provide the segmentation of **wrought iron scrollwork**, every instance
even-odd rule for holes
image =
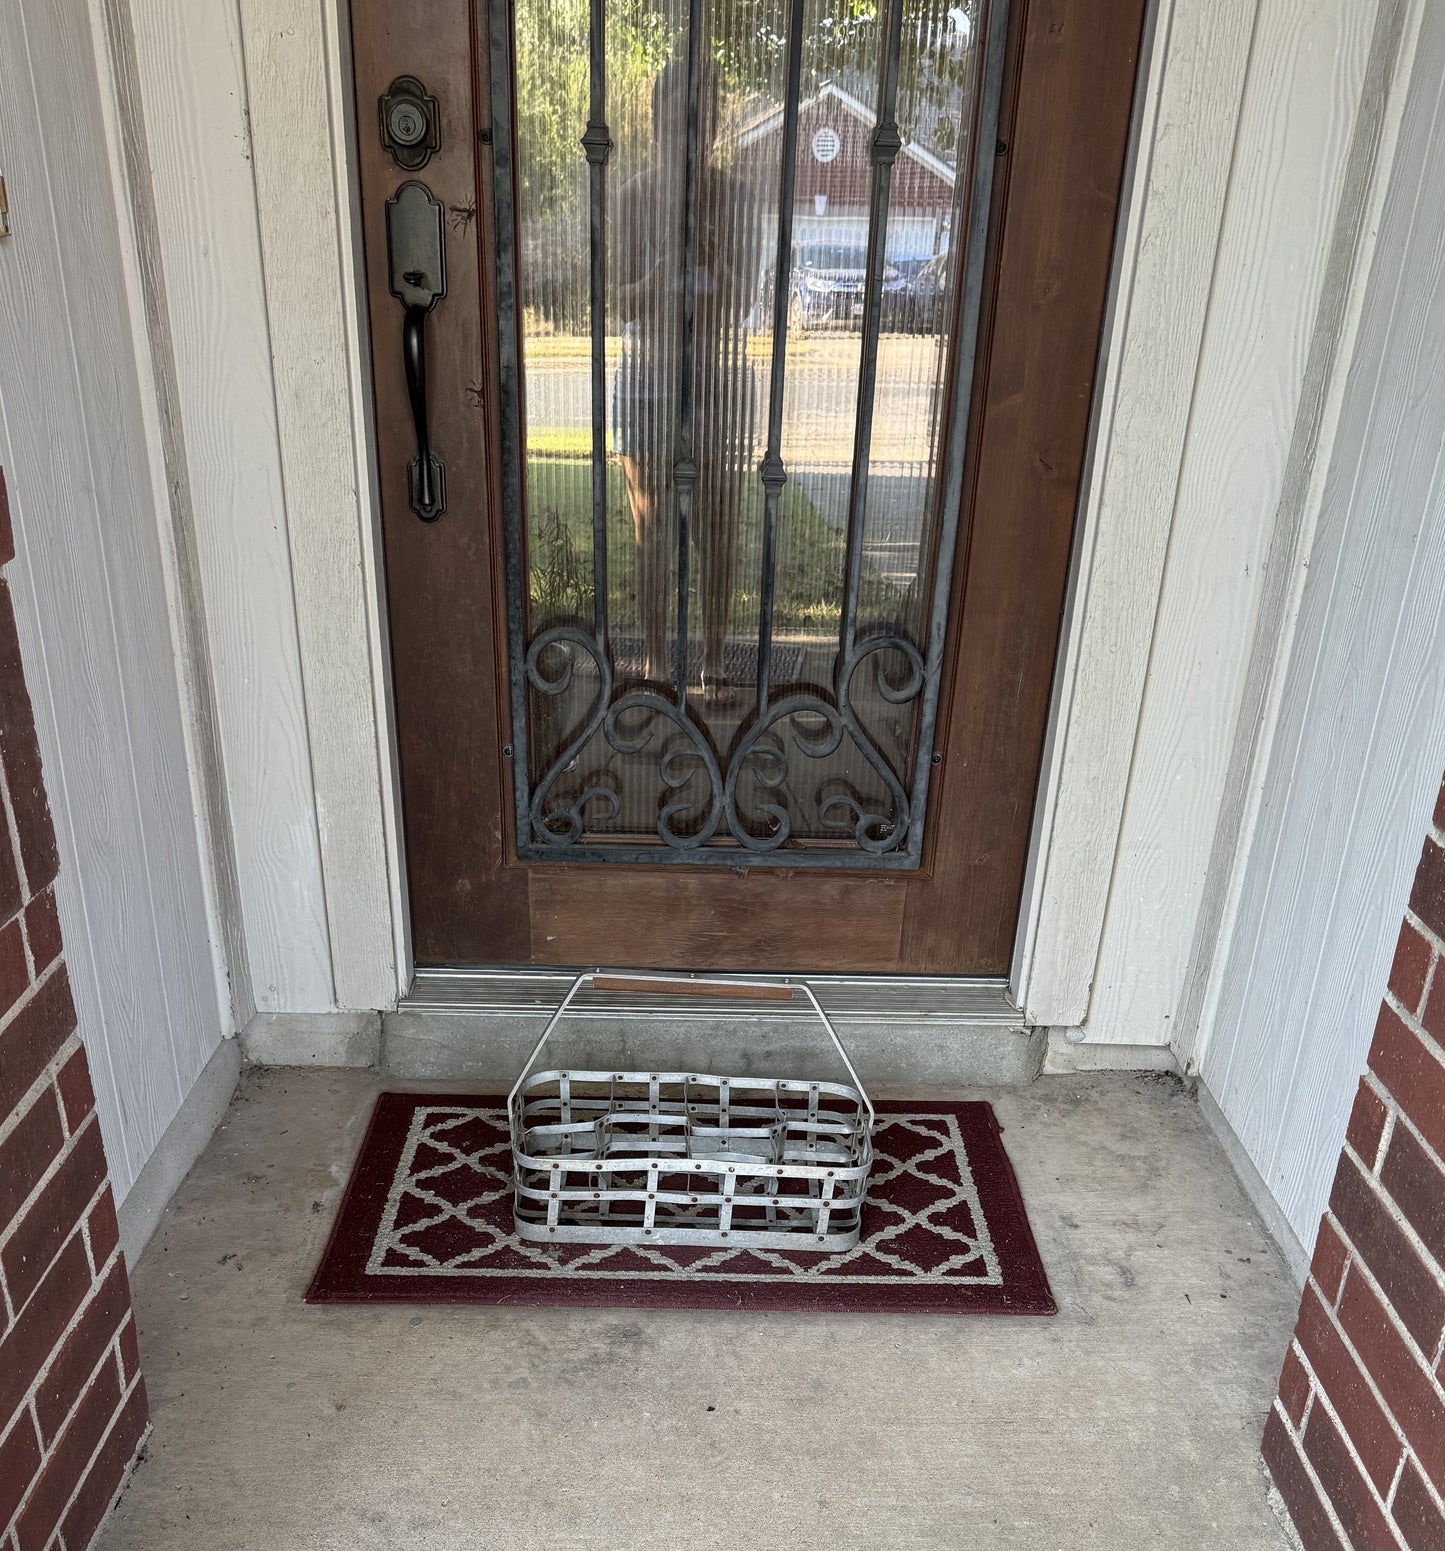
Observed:
[[[657,737],[659,721],[682,735],[660,748],[657,774],[669,792],[685,792],[699,771],[706,777],[708,790],[706,811],[700,823],[692,829],[678,829],[673,821],[699,805],[682,797],[663,803],[655,824],[660,839],[675,850],[691,850],[705,845],[716,834],[723,807],[723,780],[717,759],[704,731],[683,707],[651,690],[641,689],[624,694],[607,712],[604,732],[609,745],[622,754],[641,753]]]
[[[601,822],[614,820],[622,807],[616,788],[600,781],[587,785],[561,803],[549,806],[549,800],[562,775],[577,764],[608,715],[613,679],[609,654],[596,640],[574,626],[561,625],[542,631],[529,647],[526,660],[526,680],[542,696],[560,698],[571,688],[576,668],[576,650],[587,654],[598,671],[598,687],[579,727],[569,736],[533,789],[530,811],[531,832],[542,845],[559,848],[573,845],[583,838],[588,827],[583,812],[593,802],[602,802]],[[549,652],[561,660],[555,672],[548,672],[544,662]]]
[[[849,738],[887,793],[888,808],[873,805],[855,789],[817,788],[811,804],[818,829],[848,834],[861,851],[876,856],[899,850],[908,841],[912,811],[905,783],[864,727],[852,699],[853,681],[871,660],[874,686],[884,702],[901,707],[917,699],[926,683],[926,664],[916,645],[897,634],[875,635],[862,640],[838,666],[832,698],[819,689],[792,692],[743,723],[723,765],[702,725],[683,706],[646,685],[612,699],[613,669],[607,652],[577,627],[559,626],[540,633],[527,655],[527,681],[539,695],[561,698],[572,687],[578,650],[587,654],[597,670],[597,688],[577,726],[535,786],[531,808],[531,827],[538,842],[562,850],[600,832],[620,813],[620,799],[614,784],[596,775],[582,776],[567,793],[559,790],[566,774],[579,766],[600,729],[607,748],[628,757],[656,748],[656,770],[663,793],[679,794],[663,801],[656,822],[657,837],[674,851],[696,851],[715,842],[721,828],[743,850],[760,855],[779,851],[793,839],[793,820],[784,803],[763,800],[744,813],[738,790],[746,774],[765,793],[783,790],[795,772],[789,749],[811,760],[827,759]],[[903,677],[890,677],[885,665],[887,653],[903,659]],[[545,662],[549,652],[564,652],[562,661],[550,671]]]
[[[790,840],[792,832],[791,816],[782,804],[764,801],[758,804],[759,811],[774,826],[768,834],[756,834],[738,807],[738,785],[747,771],[764,791],[782,790],[792,773],[785,746],[779,738],[769,737],[787,728],[790,741],[802,753],[817,758],[825,757],[839,748],[844,727],[834,707],[815,695],[796,693],[776,703],[744,730],[728,763],[725,799],[729,831],[742,847],[758,853],[777,851]],[[795,725],[800,716],[823,721],[821,732],[810,735]]]
[[[892,815],[871,810],[855,795],[840,793],[820,803],[819,820],[822,828],[851,831],[858,848],[877,856],[897,849],[908,841],[911,814],[908,793],[894,769],[862,727],[851,697],[852,683],[865,661],[872,657],[875,686],[886,703],[904,705],[920,696],[927,677],[923,657],[914,645],[901,636],[879,634],[856,643],[852,651],[837,663],[836,692],[840,722],[888,792],[893,805]],[[908,672],[901,684],[892,682],[885,671],[883,653],[892,652],[903,658]]]

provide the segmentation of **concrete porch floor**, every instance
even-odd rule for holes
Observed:
[[[308,1308],[301,1302],[381,1079],[369,1072],[250,1070],[210,1146],[181,1187],[132,1278],[155,1433],[125,1495],[95,1544],[103,1551],[289,1551],[293,1548],[536,1548],[727,1548],[1111,1548],[1283,1548],[1291,1542],[1272,1511],[1257,1446],[1297,1304],[1296,1289],[1193,1100],[1174,1079],[1133,1076],[1061,1077],[991,1093],[1061,1312],[1054,1318],[772,1315],[463,1308]]]

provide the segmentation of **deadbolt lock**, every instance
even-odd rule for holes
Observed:
[[[380,135],[383,147],[403,169],[413,172],[423,168],[439,145],[439,114],[437,100],[416,77],[405,75],[396,78],[379,100]]]

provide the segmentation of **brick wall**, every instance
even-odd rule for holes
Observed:
[[[1326,1213],[1322,1222],[1297,1325],[1264,1437],[1265,1457],[1307,1551],[1362,1550],[1445,1551],[1445,1024],[1445,793],[1443,786],[1424,849]]]
[[[83,1551],[119,1488],[147,1425],[147,1403],[138,1365],[136,1332],[85,1052],[78,1039],[53,892],[57,858],[7,582],[0,576],[0,1052],[0,1551]],[[9,515],[0,474],[0,567],[14,558]]]

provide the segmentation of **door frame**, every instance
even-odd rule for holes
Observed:
[[[866,999],[874,987],[889,985],[907,1001],[909,988],[953,984],[980,1021],[1014,1021],[1034,999],[1032,982],[1051,923],[1042,922],[1046,891],[1069,887],[1065,869],[1083,886],[1107,889],[1115,837],[1061,832],[1056,822],[1067,788],[1088,782],[1088,771],[1067,771],[1062,755],[1072,715],[1095,708],[1074,691],[1084,644],[1084,625],[1111,619],[1126,590],[1115,583],[1089,586],[1088,560],[1096,545],[1103,504],[1097,470],[1120,369],[1122,339],[1129,316],[1128,284],[1143,221],[1147,180],[1141,178],[1166,66],[1166,30],[1157,25],[1161,6],[1201,4],[1201,0],[1149,0],[1146,15],[1094,388],[1094,400],[1046,732],[1011,969],[1007,976],[832,976],[833,981],[855,983]],[[378,713],[385,733],[380,764],[387,820],[388,872],[394,915],[399,1000],[406,1001],[419,984],[412,944],[385,593],[372,395],[362,390],[353,403],[358,439],[358,491],[363,509],[362,546],[377,605],[368,611]],[[349,339],[348,366],[358,387],[370,379],[371,347],[360,231],[361,205],[350,58],[348,0],[333,0],[336,21],[330,74],[341,89],[333,113],[334,132],[345,148],[337,163],[337,186],[347,210],[344,259],[347,312],[357,323]],[[1115,755],[1133,746],[1133,722],[1116,716],[1097,741]],[[446,971],[422,970],[422,996],[433,995]],[[466,976],[507,974],[506,970],[457,970],[457,986]],[[533,978],[550,972],[533,968],[515,973]],[[1066,998],[1079,988],[1064,986]]]
[[[373,926],[310,919],[291,951],[329,953],[339,1005],[378,1005],[348,1001],[339,989],[363,974],[375,978],[382,933],[390,943],[384,977],[403,995],[414,977],[400,818],[369,392],[362,391],[371,362],[359,241],[359,199],[346,0],[330,0],[283,36],[260,36],[274,0],[250,0],[245,11],[256,29],[242,52],[237,14],[163,0],[157,25],[126,50],[111,36],[96,35],[121,101],[104,92],[118,199],[140,253],[131,294],[135,335],[148,354],[156,309],[228,339],[248,332],[269,343],[278,382],[314,359],[317,338],[266,312],[267,294],[284,288],[327,297],[345,329],[336,362],[351,391],[349,405],[309,433],[341,437],[356,478],[345,568],[317,537],[304,490],[289,516],[294,567],[314,571],[298,604],[304,635],[296,670],[307,670],[304,733],[316,748],[368,743],[376,757],[369,769],[353,766],[346,790],[330,787],[318,766],[314,799],[277,813],[275,792],[238,785],[203,747],[195,757],[198,783],[222,782],[243,826],[266,821],[318,831],[325,870],[364,898]],[[1087,558],[1111,543],[1132,543],[1143,517],[1124,501],[1102,502],[1099,481],[1088,482],[1076,530],[1076,561],[1055,683],[1054,709],[1010,989],[1043,1022],[1068,1022],[1050,1007],[1087,1006],[1088,978],[1113,862],[1115,827],[1079,817],[1102,773],[1127,767],[1144,681],[1122,667],[1110,682],[1076,683],[1089,632],[1126,634],[1127,656],[1147,647],[1152,609],[1133,576],[1102,575]],[[1116,322],[1106,339],[1095,404],[1109,404],[1120,387],[1124,325],[1146,337],[1143,354],[1156,362],[1172,358],[1168,289],[1134,295],[1132,271],[1146,208],[1144,178],[1121,203],[1115,277]],[[288,161],[288,195],[335,221],[335,271],[301,273],[303,255],[268,250],[263,273],[254,222],[279,202],[263,178],[266,140],[295,152],[299,131],[304,157]],[[1202,57],[1168,57],[1171,31],[1193,37],[1207,0],[1161,0],[1170,21],[1144,56],[1134,115],[1145,126],[1138,160],[1148,167],[1165,73],[1173,90],[1221,99],[1227,91]],[[193,171],[210,202],[188,203],[173,174],[157,163],[155,190],[133,182],[120,150],[143,102],[152,139],[192,144]],[[206,395],[186,395],[186,432],[276,463],[275,424],[223,425]],[[268,951],[289,918],[265,897],[242,902],[244,938],[221,907],[216,935]],[[1206,261],[1218,238],[1217,218],[1168,223],[1167,274]],[[365,704],[313,689],[310,668],[327,655],[364,665],[372,691]],[[223,692],[248,665],[225,650],[230,638],[212,617],[206,628],[214,662],[188,671],[182,691],[195,718],[191,673],[213,671]],[[226,66],[236,75],[249,111],[250,137],[221,133],[214,79]],[[1099,919],[1077,925],[1039,902],[1072,891],[1100,901]],[[351,818],[385,827],[374,864],[352,866]],[[207,243],[219,244],[220,293],[184,257]],[[1233,137],[1222,133],[1197,148],[1225,185]],[[202,549],[217,542],[209,487],[198,491],[195,521]],[[195,372],[190,362],[154,361],[156,378],[189,390]],[[1055,756],[1084,721],[1090,724],[1088,755],[1072,764]],[[201,75],[171,57],[172,33],[214,71]],[[182,574],[173,611],[201,606],[197,580]],[[170,462],[157,408],[149,440],[156,470]],[[163,263],[168,296],[157,296],[147,268]],[[297,127],[298,82],[316,109]],[[275,409],[283,422],[296,411],[283,393]],[[191,127],[214,125],[218,133],[196,140]],[[157,236],[154,198],[168,220]],[[275,715],[263,684],[259,711]],[[1237,119],[1237,106],[1216,115],[1226,124]],[[310,1010],[287,996],[275,1005]]]
[[[1001,240],[1023,263],[1005,258],[994,303],[1014,319],[1018,331],[996,336],[1007,344],[1000,413],[978,417],[984,442],[971,476],[986,493],[984,510],[1038,507],[1047,537],[1045,586],[1036,603],[1004,611],[993,604],[999,589],[1023,585],[1027,567],[1014,541],[1002,540],[997,521],[976,539],[966,594],[959,575],[952,578],[956,598],[963,597],[984,651],[954,661],[955,729],[1003,727],[1012,714],[1011,694],[1027,712],[1020,736],[1007,735],[997,746],[998,776],[980,787],[978,766],[962,758],[948,784],[963,781],[973,795],[963,809],[942,807],[947,843],[937,855],[957,854],[942,883],[929,870],[908,888],[906,917],[918,923],[899,949],[886,938],[905,927],[904,897],[896,887],[888,897],[889,912],[872,937],[836,946],[828,966],[837,971],[853,963],[874,973],[980,971],[1003,979],[1015,939],[1043,746],[1076,508],[1076,484],[1087,443],[1087,401],[1079,386],[1091,381],[1107,294],[1114,220],[1102,230],[1083,189],[1059,206],[1060,225],[1050,224],[1051,148],[1067,130],[1058,117],[1056,91],[1075,106],[1086,129],[1067,163],[1074,179],[1099,182],[1112,204],[1121,187],[1128,132],[1117,95],[1108,115],[1096,122],[1088,116],[1085,80],[1091,55],[1064,53],[1055,39],[1067,23],[1071,0],[1036,0],[1016,8],[1015,53],[1008,80],[1024,71],[1017,109],[1037,135],[1017,126],[1018,150],[1005,164],[1008,215]],[[473,870],[470,831],[444,828],[451,838],[439,851],[430,841],[410,871],[433,882],[441,915],[428,930],[428,962],[469,962],[489,955],[468,923],[476,908],[492,918],[495,962],[588,961],[606,950],[585,907],[569,935],[537,937],[562,931],[556,887],[545,864],[524,877],[508,875],[506,848],[497,872],[495,824],[488,820]],[[441,707],[472,703],[442,696],[476,694],[485,715],[476,726],[490,728],[492,700],[501,687],[478,677],[486,668],[476,641],[452,653],[426,628],[427,606],[455,591],[450,580],[480,538],[469,537],[471,521],[439,550],[411,544],[404,514],[397,510],[388,518],[386,552],[405,584],[402,620],[406,646],[398,645],[397,721],[420,758],[452,715]],[[718,962],[724,918],[712,911],[698,940],[687,918],[658,945],[666,963],[710,967]],[[498,793],[481,730],[449,758],[455,776],[466,781],[467,800],[489,814]],[[409,792],[411,823],[421,823],[433,807],[440,823],[455,802],[447,782],[434,773]],[[962,887],[997,905],[949,927],[932,892]],[[1068,269],[1068,244],[1076,229],[1088,258],[1083,308],[1072,305],[1060,283]],[[364,137],[366,171],[378,199],[395,184],[392,169]],[[385,75],[376,37],[361,31],[355,45],[369,60],[362,76],[368,92]],[[1008,408],[1018,383],[1032,379],[1045,386],[1036,408],[1020,418]],[[743,954],[781,965],[795,959],[787,943],[759,937]],[[373,272],[370,297],[375,328],[385,331],[391,310],[382,281]],[[1116,44],[1133,52],[1141,6],[1115,24]],[[959,663],[1016,661],[1019,678],[995,677]],[[379,202],[366,216],[371,262],[377,264]],[[377,390],[386,404],[396,399],[392,374],[378,363]],[[380,477],[391,487],[400,433],[387,429],[393,444]],[[1052,361],[1049,327],[1060,330],[1065,366]],[[731,932],[741,926],[736,887],[729,896]],[[596,904],[600,879],[573,882]],[[751,886],[780,893],[772,876]],[[473,437],[472,423],[465,420],[454,434]],[[461,198],[453,164],[451,199]],[[361,136],[367,134],[368,115],[361,113]],[[470,887],[475,905],[461,909]],[[944,844],[935,832],[928,850]],[[486,198],[486,171],[477,198]],[[1005,207],[995,202],[995,224]]]

